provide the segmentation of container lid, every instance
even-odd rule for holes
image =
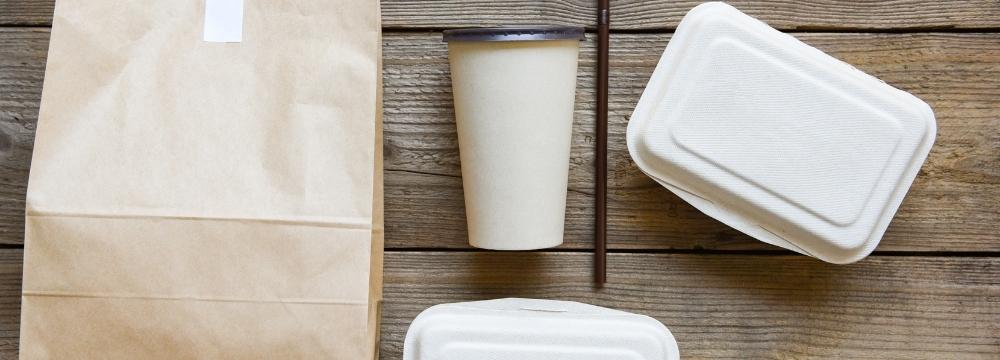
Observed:
[[[471,28],[447,30],[443,32],[443,42],[460,41],[529,41],[552,40],[584,40],[584,27],[560,26],[516,26],[514,27],[503,27]]]
[[[410,326],[405,339],[403,353],[403,360],[672,360],[679,359],[677,344],[668,329],[658,321],[650,317],[574,302],[509,298],[495,300],[437,305],[426,310],[416,317]]]
[[[760,22],[723,3],[705,3],[691,10],[683,19],[660,60],[630,120],[626,136],[630,155],[644,172],[701,211],[757,239],[834,263],[849,263],[867,256],[877,245],[931,148],[937,130],[933,112],[926,103]]]

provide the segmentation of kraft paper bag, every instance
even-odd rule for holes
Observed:
[[[205,0],[148,1],[60,0],[56,8],[28,191],[21,329],[21,359],[291,358],[368,359],[376,357],[377,317],[381,292],[382,226],[380,29],[378,1],[316,0],[244,0],[240,43],[204,42]]]

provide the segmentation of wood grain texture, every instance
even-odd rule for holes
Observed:
[[[904,251],[1000,251],[1000,34],[796,34],[799,38],[928,101],[937,113],[939,130],[936,145],[878,250]],[[457,139],[454,125],[446,49],[438,34],[385,33],[384,46],[385,99],[386,243],[388,248],[467,248]],[[629,160],[623,134],[630,113],[670,35],[618,34],[612,39],[609,162],[609,247],[617,249],[715,249],[736,250],[777,249],[756,241],[705,216],[643,175]],[[47,33],[44,29],[0,29],[0,151],[0,183],[0,243],[21,243],[24,193],[44,68]],[[565,248],[590,248],[592,239],[593,87],[594,48],[589,39],[582,48],[569,187]]]
[[[667,325],[678,339],[684,358],[811,358],[1000,359],[1000,257],[872,256],[856,264],[838,267],[801,256],[752,253],[715,255],[658,253],[657,249],[775,250],[707,217],[644,176],[629,159],[623,138],[628,118],[669,37],[668,33],[698,0],[612,0],[613,28],[650,33],[613,34],[611,56],[609,247],[617,251],[609,256],[609,284],[600,290],[591,285],[592,257],[584,252],[427,252],[422,249],[467,249],[457,142],[452,107],[446,49],[437,32],[411,31],[472,26],[551,23],[593,26],[595,1],[383,0],[385,100],[386,217],[385,302],[382,314],[382,359],[400,359],[406,328],[419,311],[439,303],[513,296],[575,300],[653,316]],[[935,146],[878,251],[1000,251],[1000,33],[1000,0],[933,1],[929,0],[865,1],[839,0],[734,0],[730,4],[781,29],[797,31],[836,30],[845,33],[795,33],[796,37],[924,99],[936,110],[939,129]],[[54,0],[0,0],[0,244],[22,244],[24,200],[45,62]],[[592,239],[593,89],[594,51],[592,37],[582,44],[564,249],[590,249]],[[0,360],[17,358],[22,250],[0,248]],[[912,32],[963,29],[949,34]]]
[[[803,40],[928,101],[937,112],[939,131],[936,145],[885,238],[879,250],[1000,251],[1000,108],[1000,34],[936,34],[796,34]],[[441,247],[465,247],[464,219],[459,165],[448,74],[446,49],[437,35],[387,34],[385,41],[386,107],[387,229],[387,246],[424,248]],[[630,161],[623,137],[628,118],[670,35],[619,34],[612,37],[609,161],[609,247],[620,249],[656,248],[749,250],[773,249],[705,216],[649,179]],[[594,48],[589,40],[582,50],[570,176],[565,248],[589,248],[592,240],[593,128]]]
[[[796,37],[901,89],[911,92],[931,105],[937,116],[938,135],[932,151],[880,245],[879,250],[929,250],[942,251],[972,249],[995,251],[1000,249],[1000,96],[1000,34],[823,34],[803,33]],[[638,170],[628,156],[624,139],[627,120],[668,39],[668,35],[618,36],[613,43],[618,50],[613,65],[616,101],[611,104],[610,145],[613,149],[609,166],[617,211],[611,211],[613,237],[616,248],[638,248],[661,247],[676,248],[747,249],[758,248],[759,243],[745,241],[745,236],[717,223],[704,221],[704,216],[661,188]]]
[[[665,324],[677,339],[683,359],[752,358],[997,359],[1000,349],[1000,258],[872,257],[853,265],[837,266],[798,256],[770,256],[631,254],[610,254],[608,284],[601,290],[591,285],[591,255],[576,253],[403,253],[387,252],[381,352],[383,359],[399,359],[406,330],[413,318],[425,308],[440,303],[508,297],[548,298],[579,301],[652,316]]]
[[[0,28],[0,243],[21,243],[23,236],[25,204],[24,202],[38,112],[48,44],[49,29],[30,29]]]
[[[917,30],[963,28],[995,28],[1000,26],[1000,2],[985,0],[961,1],[923,1],[919,0],[885,1],[819,0],[807,1],[785,0],[764,1],[746,0],[734,0],[726,2],[774,27],[785,30],[814,30],[883,29],[904,29]],[[629,0],[613,2],[613,24],[617,23],[617,29],[673,29],[688,10],[703,2],[699,0]]]
[[[938,1],[926,0],[871,1],[831,0],[798,1],[790,0],[737,0],[728,2],[749,14],[782,29],[812,30],[823,29],[908,29],[912,30],[1000,28],[1000,3],[993,0]],[[530,25],[542,23],[562,24],[594,27],[597,7],[592,0],[518,0],[501,2],[484,0],[382,0],[383,25],[390,28],[420,28],[431,29],[499,25]],[[667,30],[675,28],[683,15],[702,0],[617,0],[612,2],[612,29],[647,29]],[[54,0],[0,0],[0,25],[28,25],[43,26],[51,24]]]
[[[0,359],[18,359],[19,334],[21,289],[22,273],[22,249],[0,249]]]
[[[487,299],[512,296],[580,301],[652,316],[667,325],[677,339],[684,359],[713,358],[806,358],[995,359],[1000,347],[1000,258],[876,257],[848,266],[830,265],[800,256],[612,254],[609,259],[609,285],[597,290],[590,283],[591,255],[575,253],[421,252],[391,252],[386,253],[385,300],[382,316],[382,359],[401,359],[402,342],[410,322],[421,310],[439,303]],[[22,250],[3,248],[0,252],[0,359],[17,358]]]

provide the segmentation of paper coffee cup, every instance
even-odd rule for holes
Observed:
[[[475,247],[500,250],[527,250],[559,246],[563,240],[564,224],[579,44],[584,29],[571,27],[517,28],[487,28],[450,30],[445,32],[444,39],[448,44],[470,244]]]

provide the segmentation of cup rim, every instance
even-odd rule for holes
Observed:
[[[443,33],[443,42],[471,41],[533,41],[556,40],[583,40],[585,31],[583,27],[550,25],[539,25],[535,26],[510,26],[466,28],[446,30]]]

